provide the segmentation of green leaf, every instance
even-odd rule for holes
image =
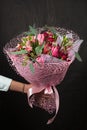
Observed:
[[[21,54],[26,54],[28,52],[26,50],[22,50],[20,51],[10,52],[10,54],[18,54],[16,55]]]
[[[40,45],[35,48],[35,51],[37,55],[41,54],[44,47],[44,44]]]
[[[58,33],[56,29],[53,27],[49,27],[49,30],[54,34]]]
[[[35,27],[29,26],[29,27],[31,34],[32,34],[36,35],[37,33],[37,29],[36,31]]]
[[[35,73],[34,72],[34,68],[33,63],[30,63],[29,65],[31,72]]]
[[[82,60],[78,52],[75,52],[75,56],[81,63],[82,61]]]
[[[25,32],[26,35],[32,35],[30,36],[34,35],[37,35],[38,32],[36,28],[35,27],[35,23],[33,26],[29,25],[29,31]]]

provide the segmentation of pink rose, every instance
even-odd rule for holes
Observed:
[[[54,47],[53,45],[52,50],[52,56],[57,57],[59,56],[59,47],[58,46]]]
[[[44,34],[38,34],[37,38],[39,42],[40,46],[44,41]]]

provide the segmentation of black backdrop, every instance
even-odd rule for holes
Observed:
[[[28,29],[28,25],[31,25],[36,24],[36,26],[49,25],[58,26],[66,28],[71,29],[77,33],[80,37],[80,38],[84,40],[83,44],[82,44],[79,52],[83,60],[84,61],[80,63],[76,59],[70,67],[65,78],[61,84],[57,87],[60,95],[60,108],[57,116],[55,121],[50,125],[45,124],[47,120],[49,115],[46,113],[36,109],[32,110],[28,105],[27,99],[27,95],[19,93],[13,92],[7,91],[9,92],[0,92],[0,127],[2,126],[3,130],[6,127],[10,129],[16,128],[17,129],[35,129],[42,130],[40,129],[54,130],[52,129],[58,130],[56,129],[63,130],[78,130],[82,129],[86,130],[87,128],[87,112],[86,105],[87,101],[86,97],[87,85],[87,34],[87,4],[86,0],[31,0],[2,0],[2,2],[0,2],[0,74],[3,75],[7,76],[15,80],[21,81],[26,83],[26,82],[23,78],[16,74],[12,68],[10,67],[6,58],[3,53],[3,48],[4,46],[9,40],[17,35],[22,32]]]

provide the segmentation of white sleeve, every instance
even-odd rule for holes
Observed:
[[[8,91],[9,88],[12,81],[13,80],[4,76],[0,75],[0,91]]]

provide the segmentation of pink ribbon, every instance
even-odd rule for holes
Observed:
[[[33,106],[31,102],[30,103],[30,98],[33,94],[41,92],[43,90],[44,90],[44,94],[49,94],[54,93],[55,95],[55,100],[56,108],[55,115],[47,121],[47,124],[51,124],[54,120],[58,112],[59,106],[59,95],[57,90],[55,86],[54,85],[52,89],[52,87],[47,88],[49,87],[37,87],[33,86],[33,87],[29,89],[27,94],[28,96],[28,102],[31,108],[33,108]]]

